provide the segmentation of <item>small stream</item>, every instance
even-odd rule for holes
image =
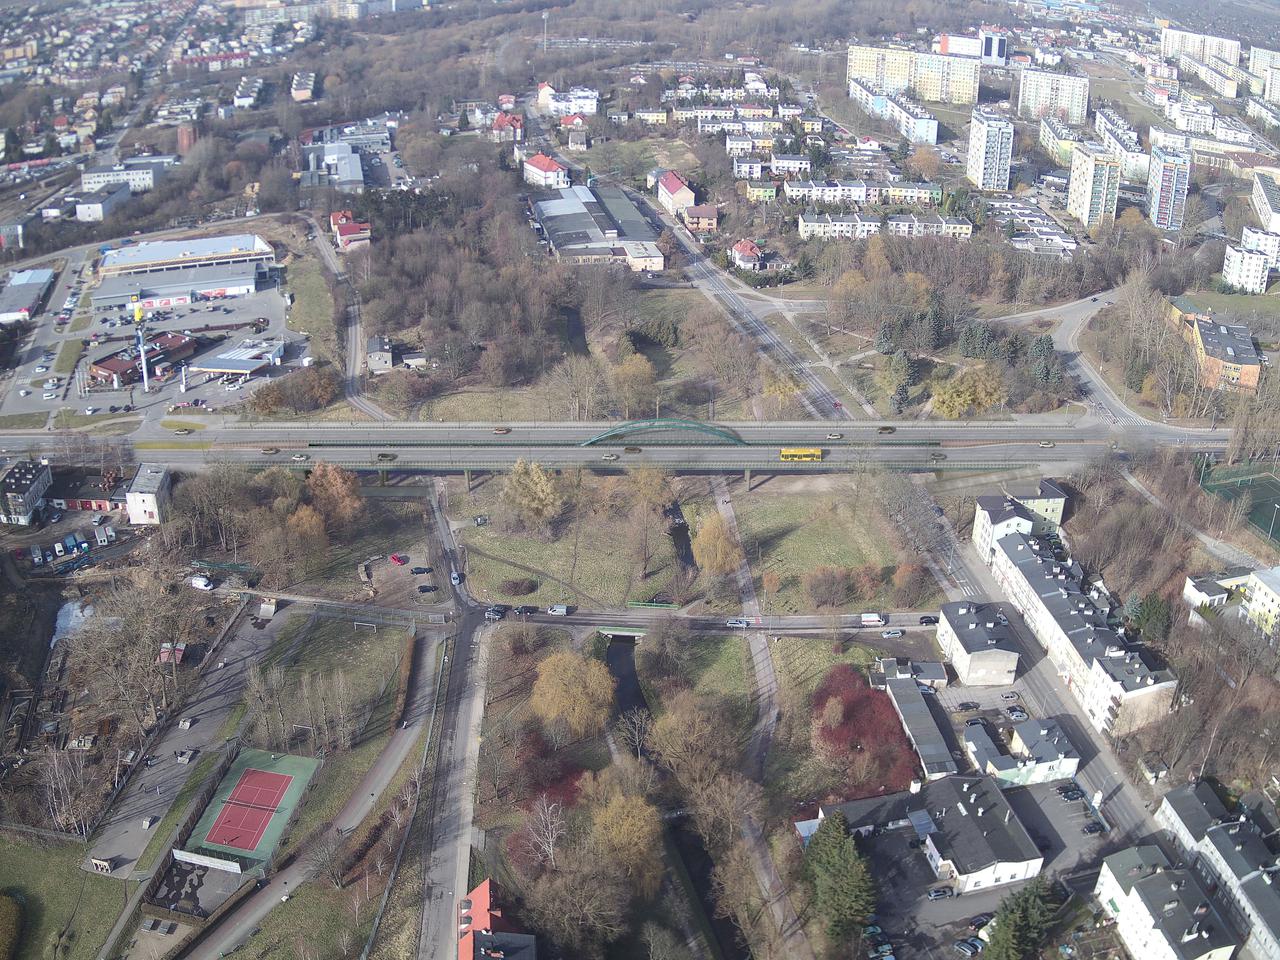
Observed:
[[[673,844],[680,856],[724,960],[751,960],[750,952],[739,942],[736,926],[728,919],[716,917],[716,907],[711,895],[713,863],[700,838],[688,825],[685,819],[667,822]],[[635,645],[632,641],[611,641],[605,651],[606,665],[617,683],[615,697],[617,713],[638,707],[648,707],[635,667]]]

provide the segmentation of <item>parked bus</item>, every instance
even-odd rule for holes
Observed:
[[[822,448],[782,448],[780,451],[780,461],[823,461],[824,452]]]

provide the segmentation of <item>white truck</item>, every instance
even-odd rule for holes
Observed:
[[[554,604],[549,606],[546,611],[548,615],[557,616],[569,616],[569,606],[562,604]]]
[[[881,613],[862,613],[860,621],[862,627],[881,627],[886,625],[887,621]]]

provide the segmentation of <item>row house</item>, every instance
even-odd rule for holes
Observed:
[[[852,180],[827,180],[823,181],[805,180],[794,180],[784,183],[784,194],[787,200],[814,203],[867,203],[867,185],[864,181]]]
[[[754,134],[774,134],[783,132],[785,125],[781,120],[774,118],[761,118],[751,119],[742,119],[742,127],[744,132]]]
[[[754,141],[750,136],[729,134],[725,139],[725,154],[732,158],[746,157],[754,152]]]
[[[972,235],[972,223],[964,217],[943,217],[937,214],[907,214],[889,217],[887,221],[888,233],[893,236],[914,237],[941,237],[958,240],[969,240]]]
[[[881,227],[880,218],[872,218],[856,213],[844,215],[836,215],[807,211],[798,217],[798,232],[801,240],[819,239],[823,240],[838,239],[860,240],[878,234]]]
[[[775,116],[773,107],[756,104],[744,104],[736,107],[736,116],[743,119],[750,118],[767,118]]]
[[[638,121],[650,126],[664,126],[668,124],[669,116],[668,112],[664,109],[639,109],[634,112],[634,118]]]
[[[763,178],[766,163],[757,157],[745,156],[747,157],[735,157],[733,161],[733,175],[735,179],[758,180]]]
[[[704,119],[700,118],[697,122],[697,131],[699,135],[734,134],[741,134],[745,131],[743,121],[732,119]]]
[[[777,198],[778,184],[771,181],[758,180],[760,181],[748,181],[746,187],[746,195],[748,200],[753,203],[766,202],[774,202]]]
[[[736,119],[734,108],[730,107],[719,107],[711,105],[701,105],[697,106],[679,106],[672,109],[671,116],[672,121],[676,123],[690,123],[702,120],[732,120]]]

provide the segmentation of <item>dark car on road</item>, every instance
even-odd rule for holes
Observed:
[[[919,624],[927,626],[932,625],[937,625],[939,621],[936,616],[928,615],[923,615],[919,617]]]
[[[424,575],[432,572],[432,568],[428,566],[418,566],[411,568],[410,572],[414,575]]]
[[[526,616],[538,613],[539,609],[538,607],[529,605],[518,605],[513,610],[513,614],[517,616]]]
[[[417,591],[421,594],[426,594],[436,592],[438,588],[433,585],[428,585],[424,584],[417,587]]]

